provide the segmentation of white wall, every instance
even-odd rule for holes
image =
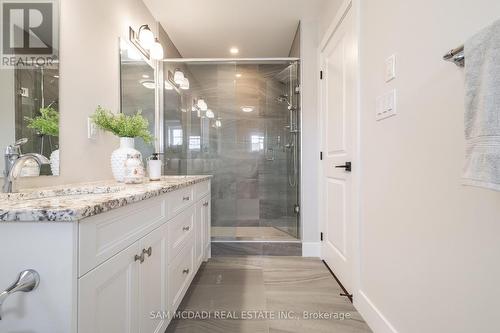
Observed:
[[[361,0],[361,68],[362,156],[361,291],[368,297],[356,301],[364,309],[370,309],[367,299],[371,301],[398,333],[441,333],[500,332],[498,317],[500,306],[500,193],[461,185],[460,180],[464,157],[464,70],[442,60],[443,54],[450,49],[460,45],[470,36],[500,16],[500,2],[496,0],[437,1]],[[377,123],[374,118],[376,97],[396,87],[398,116]],[[393,53],[397,55],[397,78],[389,84],[384,83],[384,60]],[[392,331],[388,326],[381,325],[380,333]],[[364,311],[366,318],[372,314]],[[372,325],[381,324],[372,320]]]
[[[300,190],[301,200],[301,236],[303,244],[303,256],[319,256],[319,244],[320,236],[318,214],[318,181],[317,174],[319,159],[318,130],[318,117],[319,113],[317,99],[317,88],[319,80],[319,73],[317,49],[319,35],[318,34],[319,20],[309,18],[301,20],[300,27],[301,32],[300,37],[301,75],[302,80],[301,89],[302,110],[301,137],[301,186]]]
[[[154,19],[141,0],[62,0],[60,20],[60,103],[61,117],[60,122],[61,175],[57,177],[41,177],[20,180],[21,187],[41,186],[112,178],[109,159],[111,152],[118,147],[118,139],[108,134],[103,134],[95,140],[87,140],[87,118],[99,104],[114,111],[119,112],[119,49],[118,38],[122,36],[128,39],[128,26],[137,28],[142,24],[149,24],[154,32],[156,25]]]
[[[324,36],[331,23],[334,19],[337,12],[339,8],[343,2],[343,0],[325,0],[319,16],[319,31],[320,37]]]

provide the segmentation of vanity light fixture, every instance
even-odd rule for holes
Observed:
[[[145,24],[140,27],[138,31],[138,38],[140,43],[143,48],[147,50],[151,49],[151,48],[155,42],[155,38],[153,33],[147,24]]]
[[[215,127],[220,128],[222,125],[220,118],[218,118],[215,122]]]
[[[184,77],[185,79],[184,73],[179,69],[175,69],[173,79],[175,83],[175,84],[180,85],[184,82]]]
[[[157,38],[156,38],[150,49],[151,58],[155,60],[162,60],[164,57],[164,53],[163,48],[161,44]]]
[[[243,106],[241,107],[241,111],[242,111],[246,113],[252,112],[254,111],[254,107],[252,106]]]
[[[236,78],[241,78],[242,76],[242,74],[241,73],[237,73],[236,75],[235,73]]]
[[[205,114],[207,118],[210,118],[211,119],[215,117],[215,115],[213,111],[209,109],[207,109]]]
[[[164,82],[164,89],[167,90],[172,90],[174,89],[172,85],[166,80]]]
[[[237,55],[239,53],[239,49],[236,47],[231,47],[230,49],[230,53],[233,55]]]
[[[189,81],[187,77],[184,77],[184,78],[181,84],[180,83],[180,88],[184,90],[189,90],[190,86],[190,85]]]
[[[199,98],[201,99],[198,99],[197,104],[196,104],[198,108],[202,111],[206,111],[208,109],[208,105],[207,104],[204,100],[204,99]]]
[[[132,44],[149,60],[151,58],[154,60],[158,60],[163,59],[164,55],[163,47],[159,41],[155,36],[147,24],[140,26],[137,33],[132,27],[129,27],[129,39]],[[131,49],[128,49],[129,57],[131,57],[130,54]]]

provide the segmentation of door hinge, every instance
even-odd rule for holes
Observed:
[[[323,160],[323,152],[320,152],[320,160]]]
[[[323,232],[320,232],[320,241],[323,241]]]
[[[323,72],[321,69],[320,74],[320,80],[324,79],[323,78]]]

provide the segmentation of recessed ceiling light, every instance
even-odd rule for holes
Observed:
[[[241,73],[237,73],[235,76],[238,78],[241,78],[242,76],[242,74]]]
[[[155,82],[153,80],[147,79],[146,79],[138,81],[146,88],[149,89],[155,89]]]
[[[234,47],[230,48],[230,53],[234,55],[238,54],[239,53],[239,49],[237,47]]]
[[[242,106],[241,109],[242,111],[247,113],[252,112],[254,111],[254,107],[252,106]]]

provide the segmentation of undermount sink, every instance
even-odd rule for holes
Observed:
[[[70,187],[72,186],[64,187],[57,187],[40,189],[36,189],[15,193],[4,193],[0,194],[0,200],[26,200],[47,199],[61,197],[72,197],[86,195],[94,195],[116,193],[125,189],[125,186],[121,185],[102,186],[94,186],[91,185],[87,186],[80,186]]]

